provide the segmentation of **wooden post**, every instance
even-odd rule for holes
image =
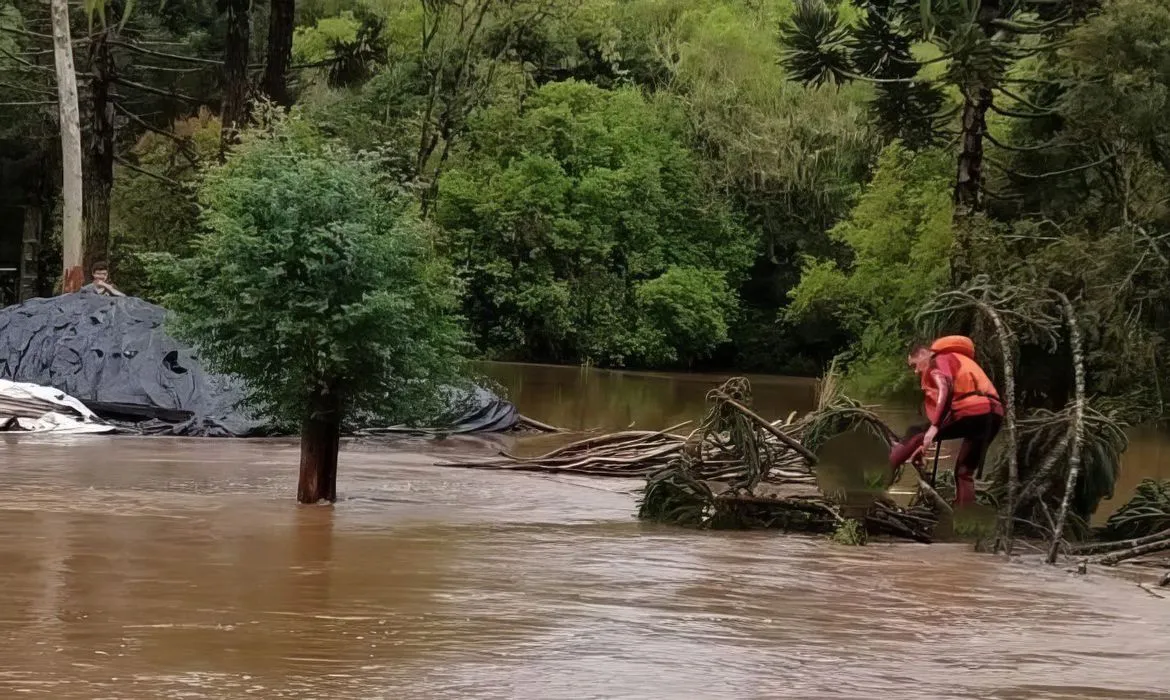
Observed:
[[[322,390],[311,401],[310,413],[302,423],[300,471],[298,490],[298,502],[312,504],[322,501],[336,502],[336,481],[341,421],[340,398],[335,390]]]
[[[83,199],[81,141],[77,86],[70,31],[68,0],[51,0],[51,14],[61,133],[63,178],[63,292],[77,291],[84,283],[84,272],[82,268],[83,231],[82,207]]]

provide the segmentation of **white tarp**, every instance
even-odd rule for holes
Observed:
[[[14,425],[22,431],[41,433],[51,432],[72,434],[113,432],[114,427],[102,423],[98,417],[79,400],[53,388],[34,384],[14,382],[0,379],[0,423],[10,427]]]

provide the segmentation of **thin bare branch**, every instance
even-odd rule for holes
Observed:
[[[1006,174],[1013,177],[1029,180],[1039,180],[1071,174],[1094,168],[1099,166],[1115,158],[1115,154],[1109,154],[1099,160],[1062,170],[1036,174],[1021,173],[1010,168],[990,158],[986,159],[989,163]]]
[[[182,100],[197,105],[201,105],[203,101],[177,92],[164,90],[125,79],[119,76],[114,76],[112,81],[120,85],[164,97]]]
[[[147,130],[175,141],[180,151],[193,165],[197,165],[200,161],[197,153],[192,149],[190,139],[179,136],[169,131],[154,126],[116,101],[112,103],[116,111],[129,119],[134,123]]]
[[[196,57],[157,51],[144,48],[139,43],[131,43],[115,40],[111,40],[107,42],[112,46],[117,46],[138,53],[154,57],[200,64],[216,66],[222,65],[222,60],[218,60]]]
[[[133,171],[160,181],[176,189],[184,189],[182,184],[164,175],[147,170],[136,165],[119,156],[115,156],[115,161],[121,165]]]

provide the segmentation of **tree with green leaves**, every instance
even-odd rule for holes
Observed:
[[[544,85],[520,105],[504,104],[480,114],[469,131],[466,147],[446,175],[435,219],[446,231],[445,246],[466,281],[465,311],[480,348],[493,357],[514,357],[517,353],[547,361],[588,362],[610,365],[637,364],[673,355],[682,366],[709,355],[710,344],[673,346],[673,351],[641,345],[646,338],[680,338],[678,333],[657,325],[655,332],[639,330],[641,325],[654,322],[667,297],[711,304],[706,311],[722,318],[707,326],[709,339],[720,340],[734,309],[731,293],[742,278],[753,254],[750,238],[704,179],[699,160],[682,144],[688,129],[682,112],[668,99],[650,101],[634,88],[610,91],[575,81]],[[676,267],[672,280],[644,286]],[[656,310],[644,318],[639,310]]]
[[[820,0],[798,0],[795,11],[782,30],[788,68],[797,79],[817,83],[827,81],[866,81],[874,84],[873,113],[886,134],[913,144],[956,143],[956,173],[953,192],[956,221],[956,248],[951,261],[952,281],[959,283],[971,277],[974,267],[970,221],[985,208],[985,143],[989,138],[989,114],[1015,118],[1044,118],[1054,113],[1051,105],[1036,104],[1035,96],[1043,93],[1044,84],[1015,75],[1012,70],[1025,60],[1040,60],[1054,53],[1058,39],[1084,17],[1088,4],[1070,0],[1026,0],[1011,3],[1000,0],[877,0],[866,3],[863,15],[854,21],[844,21],[840,13]]]
[[[321,138],[310,126],[293,117],[276,119],[266,131],[244,133],[243,141],[227,155],[225,164],[208,172],[199,191],[205,229],[190,257],[156,256],[150,265],[164,303],[176,313],[176,333],[199,347],[201,357],[217,371],[247,380],[252,406],[286,424],[300,424],[301,466],[298,500],[305,503],[335,500],[338,441],[345,418],[375,415],[393,424],[439,413],[439,385],[457,379],[462,335],[454,310],[456,299],[451,272],[433,256],[428,232],[401,194],[386,190],[369,162]]]
[[[829,236],[847,248],[847,262],[809,256],[805,261],[800,284],[793,289],[788,314],[798,319],[818,313],[833,317],[854,339],[849,358],[849,379],[854,391],[862,395],[893,394],[912,388],[905,364],[906,345],[915,332],[915,315],[924,302],[947,288],[947,267],[952,241],[951,162],[946,153],[936,149],[916,153],[897,142],[883,150],[874,175],[850,215],[831,230]]]

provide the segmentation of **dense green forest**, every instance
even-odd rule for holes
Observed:
[[[808,0],[195,0],[186,2],[99,0],[72,8],[84,147],[86,262],[109,258],[121,288],[157,301],[169,291],[152,286],[143,260],[151,253],[189,254],[199,243],[201,182],[250,123],[262,126],[269,103],[290,108],[306,127],[375,168],[387,186],[409,199],[432,247],[454,269],[467,333],[481,357],[609,366],[817,373],[840,355],[855,388],[874,395],[907,389],[904,349],[923,328],[920,310],[940,293],[961,288],[999,309],[1013,326],[1019,393],[1027,405],[1060,409],[1074,388],[1072,373],[1043,306],[1065,295],[1082,330],[1088,394],[1122,401],[1131,419],[1161,415],[1170,294],[1164,281],[1170,267],[1170,4],[1153,0],[966,0],[843,2]],[[50,291],[60,275],[60,162],[52,43],[46,6],[27,0],[6,0],[0,10],[0,158],[20,186],[6,186],[6,198],[37,206],[42,220],[40,291]],[[985,320],[959,320],[959,329],[986,338]]]

